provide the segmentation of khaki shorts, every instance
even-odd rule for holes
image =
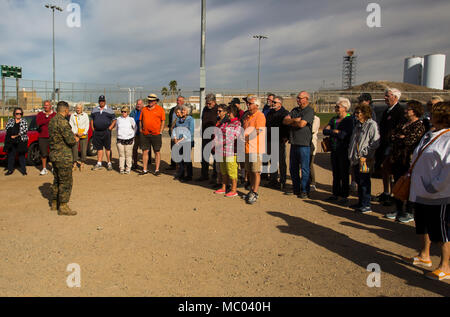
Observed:
[[[247,172],[260,173],[262,168],[262,163],[261,154],[255,153],[246,153],[245,156],[245,169]]]

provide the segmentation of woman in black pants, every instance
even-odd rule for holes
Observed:
[[[420,118],[421,118],[424,112],[422,104],[418,101],[411,100],[407,103],[407,107],[405,111],[407,122],[403,124],[399,124],[394,130],[391,136],[391,140],[393,145],[391,163],[395,183],[402,176],[408,172],[411,162],[411,156],[414,150],[420,141],[425,132],[425,126]],[[396,212],[386,213],[385,217],[389,219],[395,219],[400,222],[405,223],[410,222],[414,220],[413,213],[411,206],[407,201],[406,206],[406,210],[404,210],[404,204],[402,200],[394,199],[396,206]]]
[[[27,151],[28,138],[27,134],[28,130],[28,126],[27,122],[23,117],[23,111],[20,107],[15,107],[13,113],[14,117],[9,120],[6,125],[6,135],[4,148],[8,155],[8,170],[5,175],[7,176],[13,174],[16,155],[18,155],[19,159],[20,166],[20,170],[23,175],[27,175],[26,168],[25,155]]]
[[[323,134],[331,137],[331,159],[333,178],[332,196],[327,199],[329,201],[336,201],[341,197],[342,199],[337,203],[348,204],[349,188],[349,180],[350,162],[348,156],[348,149],[351,136],[353,131],[354,121],[353,117],[348,112],[351,105],[349,99],[340,97],[336,103],[335,109],[337,116],[333,117],[323,131]]]

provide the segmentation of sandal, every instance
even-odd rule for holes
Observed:
[[[442,281],[440,280],[450,279],[450,273],[446,273],[442,271],[439,269],[436,270],[432,272],[426,273],[425,276],[430,279],[437,280]]]
[[[421,266],[430,267],[432,266],[432,262],[431,261],[427,261],[423,260],[418,256],[414,256],[416,257],[406,258],[401,259],[406,263],[416,266]]]

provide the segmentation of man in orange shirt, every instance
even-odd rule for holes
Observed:
[[[261,156],[265,151],[265,134],[266,120],[264,114],[259,109],[259,101],[255,95],[248,95],[247,98],[243,98],[247,104],[249,110],[243,119],[243,124],[245,143],[245,169],[249,176],[250,184],[250,191],[245,197],[247,203],[252,204],[256,202],[258,198],[258,194],[257,192],[259,188],[261,176]]]
[[[148,105],[142,109],[140,117],[141,147],[143,154],[143,170],[140,175],[148,174],[147,165],[148,167],[149,149],[150,151],[152,146],[155,153],[155,176],[159,176],[160,172],[159,170],[161,158],[160,151],[162,144],[162,134],[165,122],[165,112],[163,108],[157,104],[159,100],[155,94],[150,94],[147,99],[148,101]]]

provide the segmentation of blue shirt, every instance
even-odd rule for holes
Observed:
[[[177,139],[185,138],[183,142],[190,142],[194,140],[194,120],[191,116],[187,116],[185,119],[181,118],[178,118],[175,124],[175,127],[172,133],[172,137],[173,136]],[[188,129],[190,133],[187,133],[186,129]]]
[[[112,109],[106,106],[101,111],[100,107],[95,107],[92,111],[91,115],[91,119],[93,120],[94,129],[97,131],[103,131],[107,130],[112,123],[116,118],[115,114]]]
[[[134,119],[136,123],[137,128],[136,135],[139,135],[140,133],[140,118],[141,110],[133,109],[133,110],[130,115],[130,117],[134,118]]]

